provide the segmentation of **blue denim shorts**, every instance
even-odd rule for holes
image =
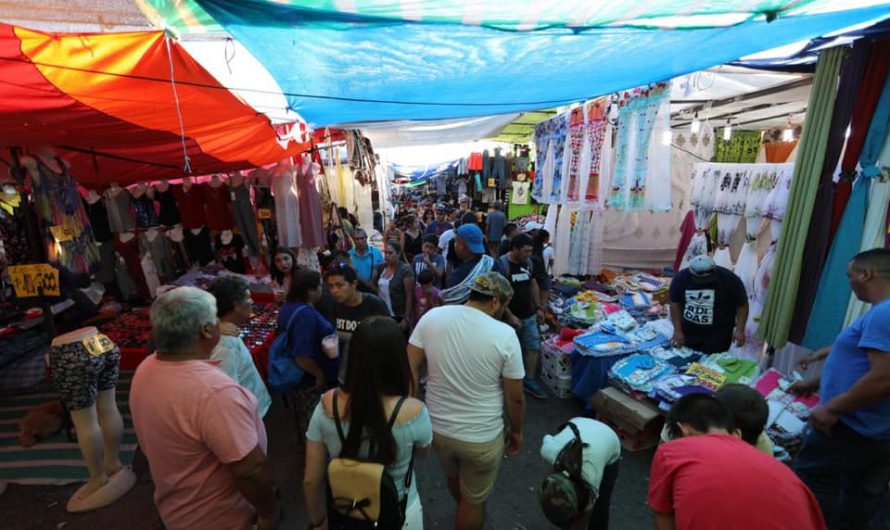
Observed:
[[[532,316],[522,320],[522,328],[516,331],[523,351],[540,351],[541,345],[541,340],[537,320],[537,315]]]

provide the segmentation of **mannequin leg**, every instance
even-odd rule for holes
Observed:
[[[122,464],[119,458],[119,448],[123,434],[123,421],[116,404],[116,388],[98,392],[96,407],[98,414],[98,419],[104,443],[104,472],[109,476],[113,475],[121,469]]]
[[[98,422],[96,405],[72,411],[71,412],[72,421],[77,433],[78,443],[90,475],[89,481],[85,489],[80,492],[82,497],[88,496],[108,482],[108,476],[103,463],[105,451],[102,432]]]

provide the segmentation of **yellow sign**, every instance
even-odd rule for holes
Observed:
[[[699,363],[693,363],[686,372],[685,374],[697,376],[698,378],[704,385],[716,390],[723,386],[726,381],[726,376]]]
[[[95,356],[99,356],[114,349],[115,345],[106,335],[100,333],[83,339],[82,343],[90,355]]]
[[[10,266],[8,269],[10,278],[14,286],[16,296],[20,298],[40,296],[41,294],[47,296],[60,296],[59,279],[59,274],[58,270],[47,264],[31,264],[29,265]]]
[[[272,213],[270,209],[263,208],[259,208],[257,214],[258,212],[258,218],[261,219],[269,219],[272,217]]]
[[[51,226],[50,230],[53,236],[57,242],[62,242],[69,241],[73,240],[76,236],[75,232],[69,227],[60,225],[58,226]]]

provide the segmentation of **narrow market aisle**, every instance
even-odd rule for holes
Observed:
[[[0,497],[0,508],[4,521],[3,527],[19,530],[91,530],[97,528],[139,530],[154,530],[162,528],[152,500],[153,489],[144,461],[135,463],[140,480],[133,490],[112,507],[92,513],[77,515],[65,514],[64,505],[78,485],[64,487],[11,485]],[[581,405],[572,400],[559,400],[551,397],[545,401],[528,399],[523,452],[520,457],[505,459],[493,495],[489,500],[487,530],[545,530],[551,527],[539,511],[535,490],[549,468],[537,454],[543,435],[554,431],[572,417],[583,413]],[[279,504],[284,512],[280,530],[303,530],[306,524],[306,513],[302,495],[302,453],[295,450],[296,431],[289,413],[277,399],[267,418],[273,479],[279,488]],[[612,503],[610,529],[615,530],[633,530],[652,527],[652,517],[645,503],[653,449],[634,453],[625,451]],[[455,506],[448,492],[444,479],[434,455],[417,461],[418,479],[425,515],[425,529],[452,529]]]

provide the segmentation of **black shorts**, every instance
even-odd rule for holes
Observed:
[[[92,355],[80,340],[70,343],[54,346],[49,351],[49,364],[53,382],[61,394],[62,400],[69,411],[90,407],[95,403],[98,392],[115,388],[119,378],[120,349],[115,345],[111,350],[99,355]]]

